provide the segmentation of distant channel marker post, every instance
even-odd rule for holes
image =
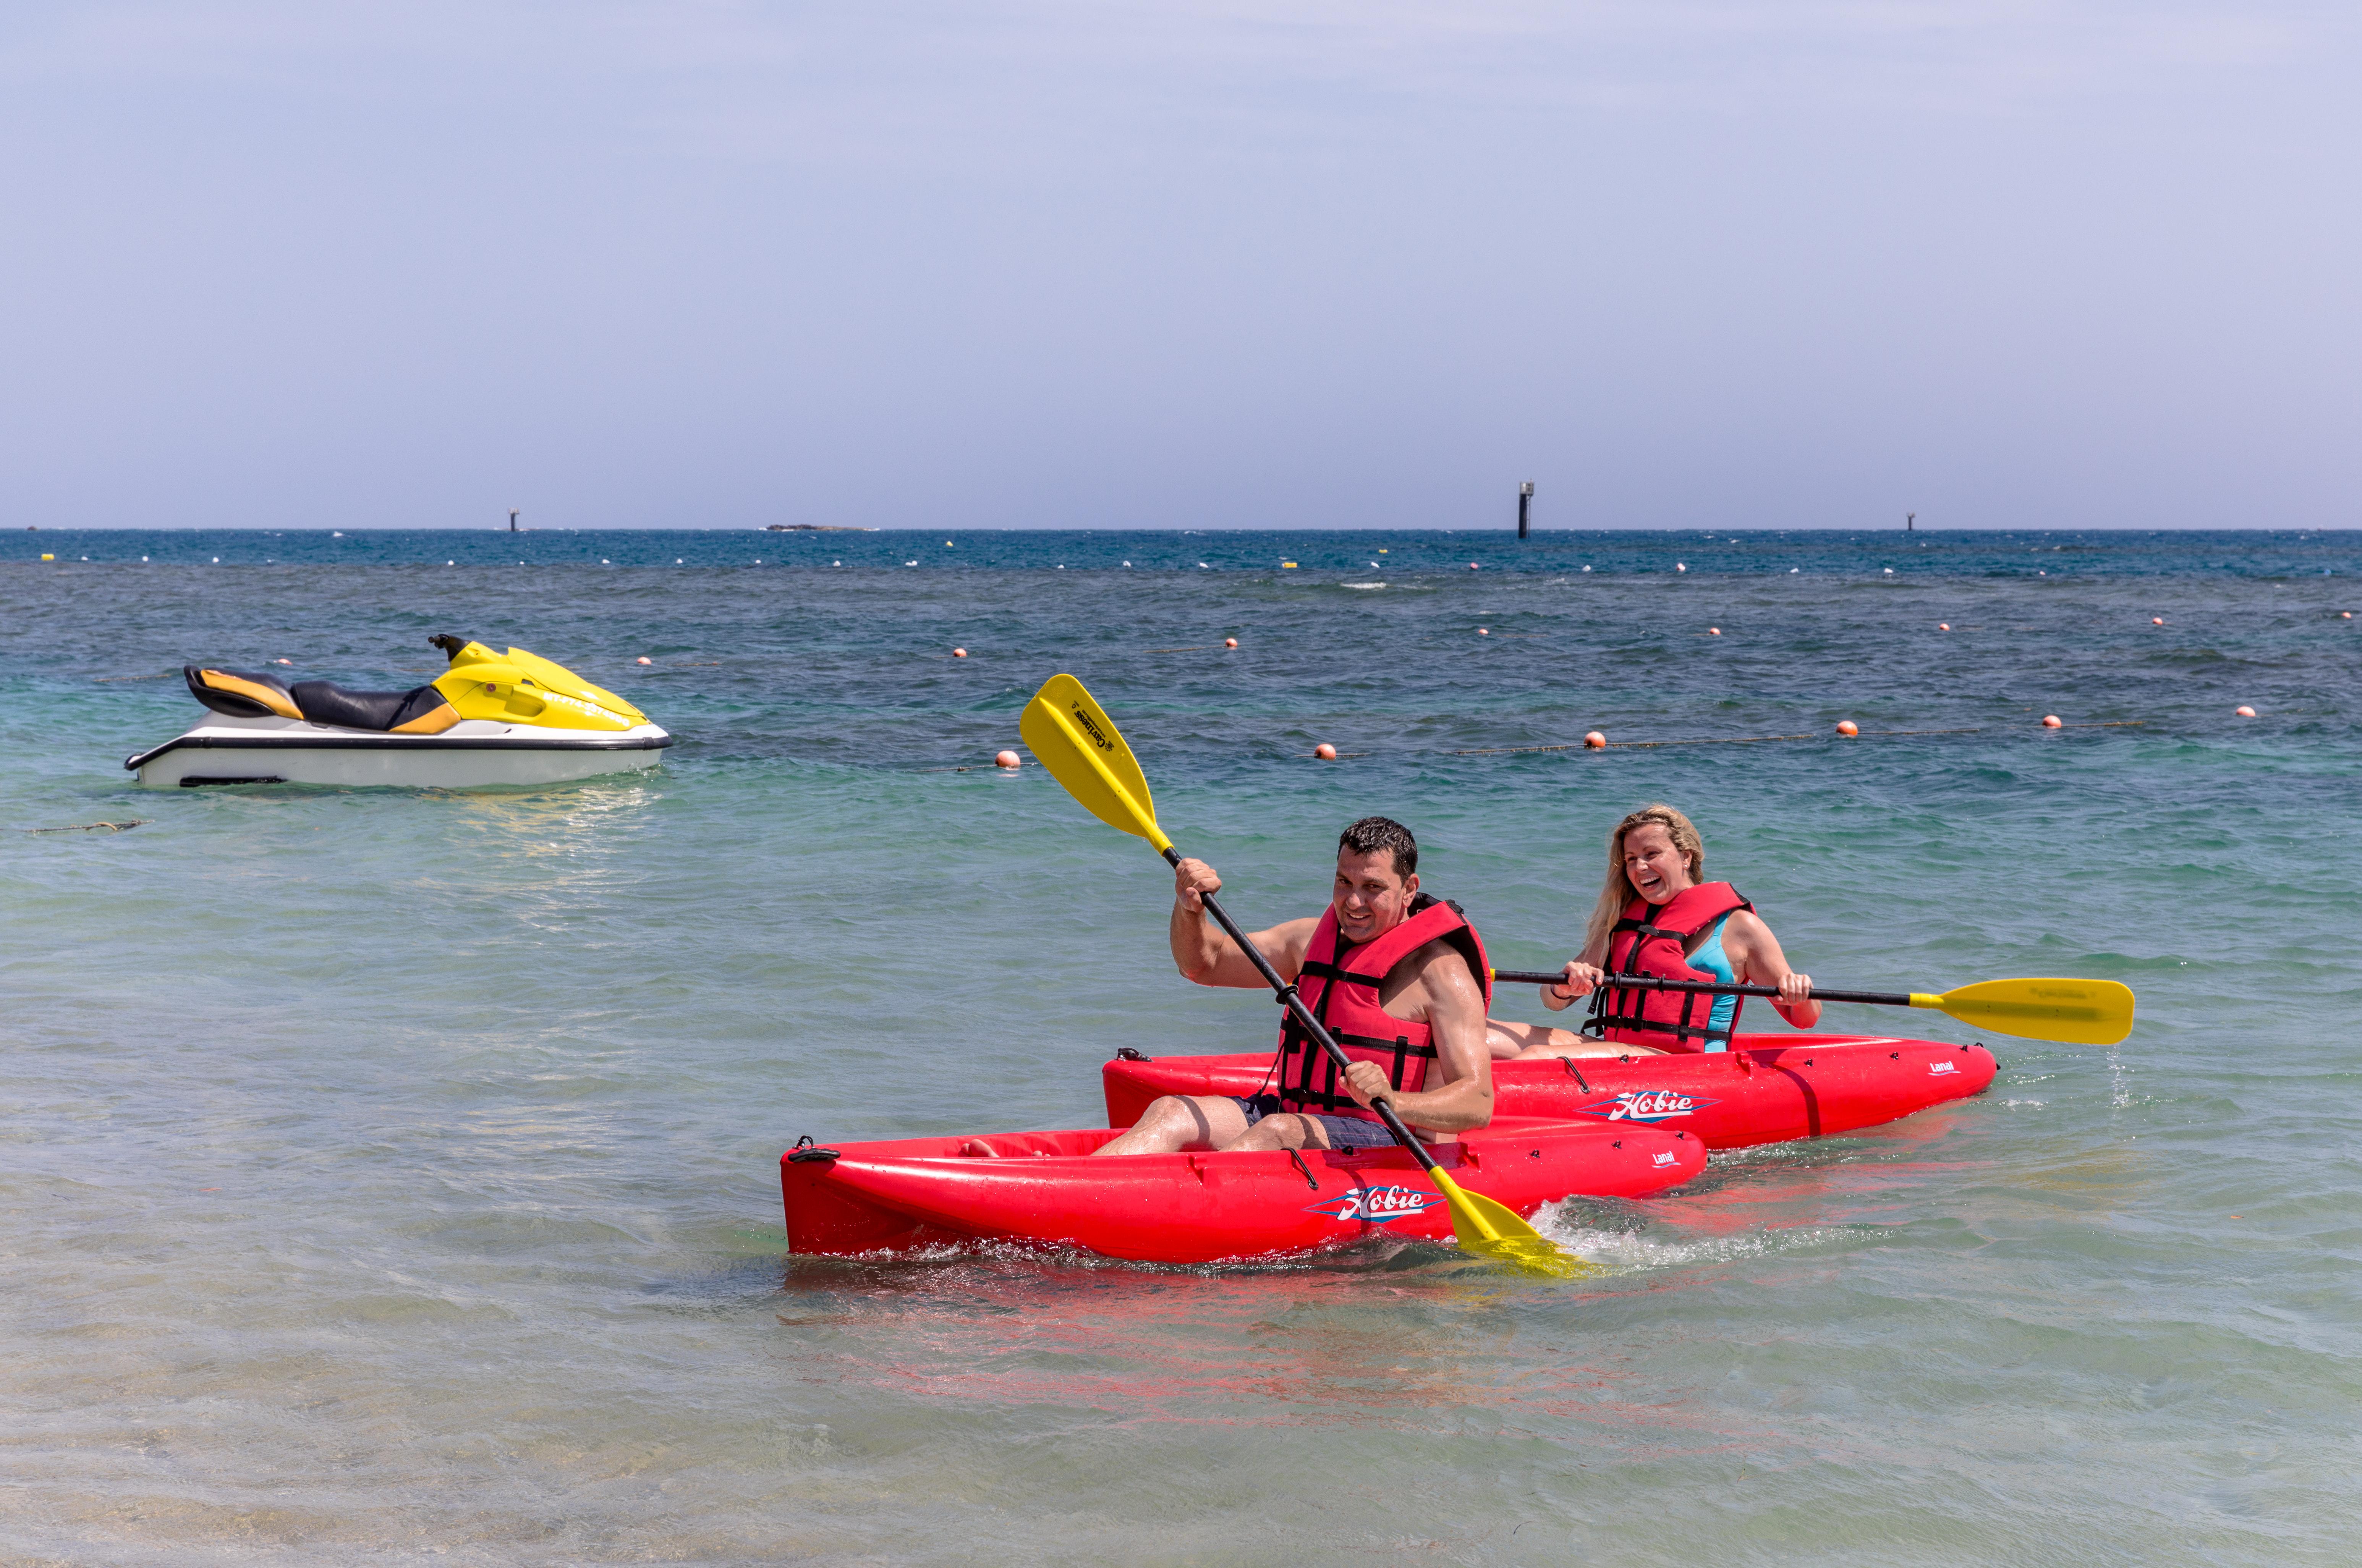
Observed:
[[[1529,507],[1535,490],[1534,482],[1529,480],[1521,485],[1518,501],[1518,536],[1521,541],[1529,538]]]

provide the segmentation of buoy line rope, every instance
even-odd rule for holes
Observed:
[[[1536,754],[1603,749],[1647,749],[1704,745],[1818,741],[1861,738],[1932,736],[1994,733],[1996,726],[1970,726],[1950,728],[1863,731],[1854,737],[1818,733],[1779,735],[1613,742],[1596,747],[1583,742],[1527,746],[1449,749],[1438,752],[1418,750],[1386,755],[1473,756]],[[2144,727],[2148,720],[2092,722],[2059,725],[2059,729]],[[972,771],[1006,771],[992,766],[980,764],[910,769],[915,773],[963,773]],[[1373,756],[1379,753],[1339,751],[1329,761]]]
[[[1585,743],[1516,747],[1461,749],[1445,753],[1451,756],[1480,756],[1596,749],[1640,749],[1738,744],[1758,744],[1894,736],[1919,736],[1987,733],[1992,726],[1971,726],[1957,728],[1863,731],[1857,736],[1840,737],[1819,734],[1645,741],[1607,742],[1604,746],[1587,746]],[[2059,726],[2068,728],[2140,727],[2147,721],[2119,721]]]

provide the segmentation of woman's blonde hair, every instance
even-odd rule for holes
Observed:
[[[1584,952],[1599,952],[1604,964],[1611,931],[1631,901],[1639,896],[1624,869],[1624,842],[1630,831],[1652,822],[1666,828],[1676,849],[1684,856],[1692,882],[1702,882],[1705,859],[1702,839],[1694,824],[1684,814],[1667,804],[1654,802],[1630,813],[1618,823],[1608,837],[1606,876],[1602,893],[1587,922]]]

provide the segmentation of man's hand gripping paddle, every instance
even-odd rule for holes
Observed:
[[[1182,858],[1156,823],[1151,793],[1143,775],[1114,723],[1075,677],[1060,673],[1045,682],[1022,712],[1020,734],[1036,758],[1088,812],[1109,825],[1146,840],[1175,866]],[[1445,1198],[1458,1243],[1463,1250],[1536,1274],[1569,1278],[1597,1271],[1597,1266],[1565,1253],[1497,1200],[1462,1190],[1410,1133],[1388,1102],[1381,1098],[1372,1106],[1393,1137],[1417,1161]],[[1259,970],[1284,1005],[1342,1074],[1350,1065],[1335,1040],[1211,894],[1201,895],[1205,909]]]
[[[1931,1009],[1997,1033],[2071,1043],[2116,1044],[2129,1036],[2135,1010],[2135,993],[2119,982],[2058,977],[1998,979],[1959,988],[1942,994],[1864,992],[1814,988],[1810,995],[1816,1000]],[[1692,981],[1634,976],[1610,976],[1604,983],[1612,988],[1778,998],[1778,988],[1758,985]],[[1496,983],[1552,985],[1562,983],[1563,973],[1495,970]]]

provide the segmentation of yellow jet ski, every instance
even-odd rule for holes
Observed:
[[[428,639],[449,657],[449,669],[434,682],[405,691],[359,691],[323,680],[288,682],[271,674],[190,665],[183,671],[190,692],[209,711],[196,726],[161,745],[128,757],[125,764],[149,788],[270,783],[452,788],[546,784],[654,767],[673,738],[630,703],[546,659],[515,647],[503,654],[447,634]]]

